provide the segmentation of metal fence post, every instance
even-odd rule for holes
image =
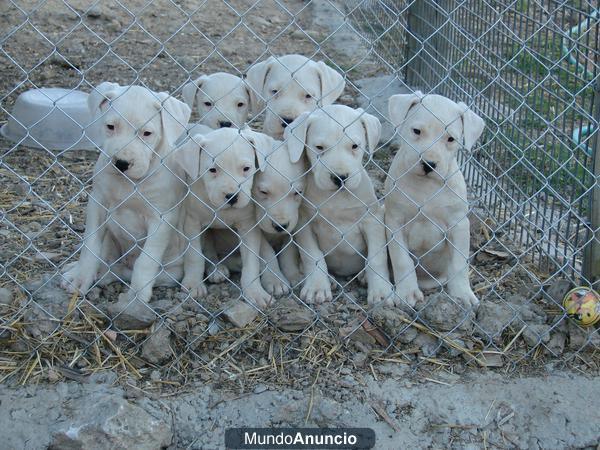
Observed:
[[[596,119],[596,131],[594,139],[593,165],[594,183],[592,189],[590,205],[591,239],[588,245],[584,260],[584,278],[596,288],[600,283],[600,185],[600,130],[598,130],[598,124],[600,124],[600,80],[596,84],[595,95],[594,116]]]
[[[451,3],[445,0],[430,0],[412,2],[408,9],[407,26],[408,30],[407,49],[406,55],[408,63],[406,67],[406,78],[408,86],[432,91],[450,72],[452,64],[449,58],[450,54],[450,49],[448,45],[448,37],[442,28],[447,18],[447,9]]]

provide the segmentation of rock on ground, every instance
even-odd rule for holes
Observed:
[[[69,383],[41,387],[31,386],[14,390],[6,387],[0,387],[0,428],[2,432],[2,448],[70,450],[75,449],[100,450],[133,448],[147,450],[164,448],[171,444],[173,437],[169,416],[161,412],[157,417],[155,409],[147,410],[124,399],[122,390],[118,388],[111,388],[106,385]]]

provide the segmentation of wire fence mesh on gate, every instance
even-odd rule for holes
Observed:
[[[599,26],[598,2],[534,1],[501,2],[437,1],[215,1],[93,2],[48,0],[40,2],[11,2],[4,6],[0,39],[0,109],[4,123],[17,121],[18,96],[30,88],[54,87],[95,92],[103,81],[145,86],[153,92],[166,91],[183,100],[186,86],[205,73],[226,72],[248,79],[248,70],[271,57],[297,52],[342,74],[347,87],[336,102],[374,114],[383,123],[383,136],[374,152],[367,152],[362,162],[379,200],[385,201],[384,182],[396,152],[406,148],[387,115],[388,96],[420,90],[464,102],[487,122],[484,135],[472,152],[459,151],[460,165],[468,185],[471,259],[469,277],[474,292],[482,304],[473,312],[444,289],[431,291],[413,307],[369,305],[362,278],[369,269],[332,277],[333,299],[320,305],[301,296],[303,284],[318,266],[300,275],[292,294],[280,296],[267,310],[247,305],[235,263],[208,265],[207,295],[193,295],[180,284],[154,287],[151,302],[129,312],[115,309],[130,280],[92,288],[86,295],[69,294],[60,286],[66,266],[78,258],[98,152],[79,150],[81,142],[58,152],[36,139],[36,123],[26,124],[21,138],[1,140],[2,217],[0,235],[2,297],[0,301],[0,380],[24,382],[34,379],[84,378],[101,369],[116,368],[128,380],[149,378],[153,388],[183,384],[195,378],[242,383],[267,380],[307,387],[306,369],[332,371],[344,364],[375,373],[380,364],[399,363],[427,369],[429,365],[528,368],[535,364],[562,363],[597,372],[600,336],[596,327],[581,327],[567,317],[561,300],[571,287],[597,285],[597,185]],[[229,223],[218,226],[234,232],[229,237],[210,231],[197,234],[209,248],[214,244],[217,259],[235,259],[235,233],[248,234]],[[275,113],[290,123],[300,112],[280,112],[271,98],[278,94],[260,93],[267,102],[250,116],[250,126],[259,132]],[[321,251],[334,257],[341,248],[352,249],[359,222],[344,228],[333,226],[328,233],[343,235],[340,245]],[[342,127],[342,117],[319,107],[312,115]],[[293,179],[288,192],[311,204],[310,194]],[[342,142],[367,115],[359,112],[336,143]],[[277,256],[290,247],[306,253],[297,240],[278,244]],[[260,206],[260,218],[283,224],[266,206]],[[261,255],[263,276],[276,256]],[[302,80],[296,87],[312,97],[319,96]],[[266,164],[289,182],[289,175],[268,159]],[[313,205],[316,216],[326,214],[325,202]],[[305,169],[309,178],[321,162],[320,158]],[[262,193],[254,189],[252,202],[263,205]],[[297,237],[310,222],[284,234]],[[212,109],[222,97],[202,100]],[[203,120],[196,103],[192,121]],[[189,238],[180,228],[175,233],[184,241]],[[233,236],[234,246],[223,245]]]

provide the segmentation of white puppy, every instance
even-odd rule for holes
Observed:
[[[271,269],[263,274],[263,283],[269,292],[274,292],[278,289],[285,293],[285,288],[281,287],[277,271],[280,266],[285,277],[284,281],[289,281],[293,287],[300,282],[302,275],[299,269],[299,255],[292,236],[298,222],[300,206],[303,198],[305,185],[304,176],[306,170],[303,160],[292,161],[286,142],[274,141],[273,151],[266,157],[265,171],[257,174],[252,192],[253,198],[256,203],[256,220],[264,234],[266,241],[261,248],[261,257],[266,261],[279,261],[279,266],[272,264]]]
[[[190,241],[190,246],[185,254],[183,284],[193,296],[200,297],[206,295],[207,291],[204,281],[205,261],[200,236],[206,228],[224,229],[233,228],[241,238],[242,244],[240,249],[242,258],[241,288],[245,299],[263,308],[270,302],[270,296],[263,288],[260,281],[260,261],[261,233],[256,223],[254,205],[251,201],[251,191],[256,170],[264,170],[265,154],[271,150],[272,139],[263,134],[254,132],[248,129],[240,130],[229,128],[222,128],[203,135],[196,135],[188,140],[178,149],[179,161],[192,180],[191,191],[186,198],[185,205],[184,233]]]
[[[130,288],[124,300],[130,301],[136,298],[144,302],[150,299],[153,286],[161,270],[171,263],[172,273],[164,278],[172,284],[181,278],[181,267],[177,268],[177,260],[182,254],[182,247],[178,243],[175,231],[179,218],[179,207],[185,195],[184,173],[174,163],[171,150],[176,139],[184,131],[190,116],[190,107],[165,93],[155,93],[141,86],[122,87],[113,83],[102,83],[90,95],[88,101],[90,111],[103,131],[100,157],[95,165],[92,190],[88,198],[84,239],[80,259],[65,273],[63,286],[70,291],[78,290],[84,294],[102,275],[104,283],[118,279],[131,280]]]
[[[460,147],[470,150],[484,130],[484,121],[463,103],[457,103],[438,95],[423,95],[420,91],[413,94],[391,96],[389,100],[389,115],[399,134],[401,145],[393,161],[385,185],[385,223],[387,228],[390,254],[396,287],[397,302],[403,301],[412,306],[424,296],[420,289],[435,288],[446,284],[449,294],[463,301],[466,306],[475,307],[479,302],[471,289],[468,277],[469,244],[470,240],[466,184],[455,157]]]
[[[213,129],[225,127],[233,127],[242,128],[247,120],[251,101],[249,88],[240,77],[227,73],[220,72],[209,75],[203,75],[183,87],[182,94],[185,102],[192,108],[197,104],[197,109],[201,124]]]
[[[303,195],[305,167],[303,161],[291,162],[286,143],[273,140],[272,150],[266,157],[264,170],[255,174],[252,192],[252,197],[255,204],[256,220],[262,232],[261,249],[260,253],[261,261],[261,280],[264,287],[268,292],[276,296],[289,292],[290,286],[298,284],[302,277],[299,267],[299,255],[295,244],[292,240],[292,234],[298,222],[298,214]],[[229,268],[236,271],[237,267],[235,259],[231,258],[239,243],[239,239],[235,233],[227,230],[209,230],[203,249],[207,258],[207,274],[210,282],[225,281],[215,277],[215,272],[222,277],[229,277]],[[216,267],[208,268],[217,261],[221,262]],[[209,245],[214,241],[214,247]],[[209,251],[216,252],[209,255]]]
[[[370,179],[362,163],[364,153],[369,154],[376,149],[380,137],[381,125],[378,119],[360,109],[356,110],[343,105],[329,105],[311,113],[304,113],[286,129],[286,137],[292,161],[298,161],[305,152],[311,169],[307,178],[305,194],[300,216],[297,238],[300,249],[304,272],[307,277],[301,290],[301,298],[311,302],[322,302],[332,298],[328,271],[344,276],[366,272],[369,304],[391,300],[392,288],[389,278],[383,219],[383,209],[379,204]]]
[[[315,110],[318,106],[331,105],[341,94],[346,86],[343,76],[321,61],[315,62],[301,55],[286,55],[279,57],[271,57],[264,61],[254,65],[248,70],[246,80],[251,88],[252,105],[255,115],[263,110],[266,102],[266,114],[264,122],[263,132],[280,140],[286,127],[303,112]]]

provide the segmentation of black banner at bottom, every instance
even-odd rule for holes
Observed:
[[[330,428],[326,429],[316,428],[232,428],[225,431],[225,446],[229,449],[317,449],[354,449],[358,450],[374,448],[375,443],[375,434],[372,429],[364,428]]]

